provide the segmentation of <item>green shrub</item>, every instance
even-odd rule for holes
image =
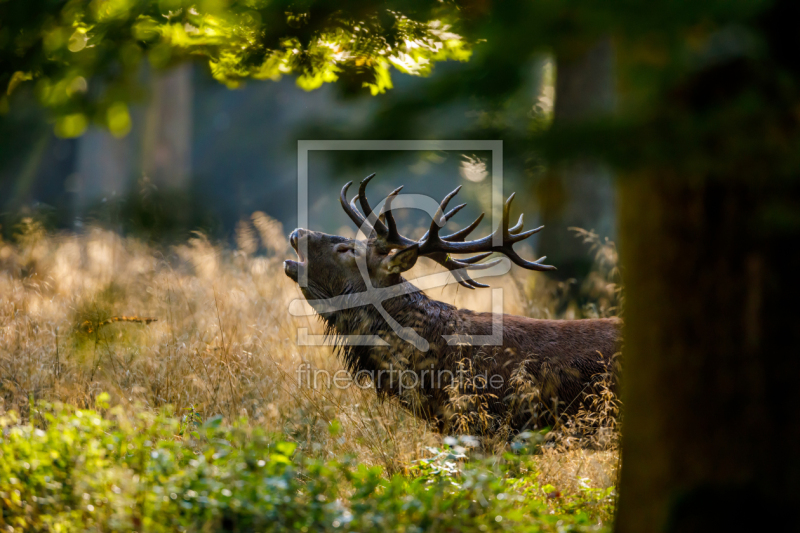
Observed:
[[[610,491],[591,491],[569,498],[558,495],[552,487],[539,487],[528,456],[511,454],[502,459],[467,459],[464,448],[452,440],[442,449],[430,449],[432,458],[417,462],[405,474],[386,477],[380,467],[357,464],[348,456],[323,461],[296,454],[296,445],[250,425],[243,419],[230,426],[217,417],[202,422],[193,412],[181,419],[166,411],[157,415],[145,411],[132,416],[119,408],[107,409],[107,395],[100,395],[97,410],[79,410],[69,406],[40,404],[32,408],[31,424],[20,424],[13,411],[0,418],[0,524],[6,531],[364,531],[585,531],[602,529],[612,506]]]

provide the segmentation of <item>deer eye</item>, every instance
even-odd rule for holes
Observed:
[[[335,250],[336,252],[341,254],[350,252],[351,253],[355,253],[355,251],[353,247],[349,245],[345,244],[339,244],[335,246]]]

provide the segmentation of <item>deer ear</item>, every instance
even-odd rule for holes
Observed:
[[[418,244],[413,244],[386,257],[383,261],[385,267],[389,274],[398,274],[412,268],[415,264],[418,258],[419,246]]]

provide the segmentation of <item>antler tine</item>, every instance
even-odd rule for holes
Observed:
[[[391,204],[393,200],[399,193],[404,186],[400,186],[389,194],[386,199],[382,210],[388,230],[389,239],[393,239],[400,236],[397,230],[396,222],[391,211]]]
[[[359,208],[356,204],[357,200],[359,199],[359,195],[357,194],[350,200],[349,204],[352,209],[361,216],[362,220],[365,220],[365,217],[360,213]]]
[[[450,210],[444,215],[445,221],[446,222],[450,220],[450,219],[467,205],[468,204],[464,203],[456,206]]]
[[[482,286],[470,278],[467,272],[463,270],[463,266],[456,265],[454,259],[446,253],[437,253],[427,256],[443,266],[450,271],[456,281],[461,285],[468,289],[472,290],[477,286]]]
[[[485,266],[475,264],[494,252],[486,252],[466,259],[456,260],[446,253],[432,253],[427,256],[450,270],[459,284],[468,289],[485,288],[490,286],[472,280],[463,268],[489,268],[497,262],[490,262]],[[463,241],[466,236],[477,227],[485,215],[481,214],[478,219],[467,227],[443,238],[445,240]],[[430,228],[419,241],[423,243],[442,239],[438,233],[441,227],[434,218]],[[460,191],[461,186],[459,186],[442,200],[437,214],[445,209],[450,200]],[[464,203],[453,208],[443,216],[445,223],[468,204]],[[429,239],[432,229],[434,237]]]
[[[459,192],[462,187],[460,184],[459,186],[443,198],[439,207],[432,220],[430,228],[423,238],[423,242],[420,247],[420,255],[425,255],[425,249],[432,248],[433,244],[442,240],[438,233],[443,225],[444,226],[447,221],[447,217],[443,214],[450,200]]]
[[[365,236],[368,237],[375,231],[373,226],[366,219],[361,213],[356,204],[359,196],[358,194],[353,197],[349,203],[350,208],[361,217],[361,224],[359,224],[357,229],[360,230],[363,228]]]
[[[544,225],[521,233],[510,235],[510,242],[515,243],[525,239],[532,235],[537,233],[543,229]],[[508,230],[511,231],[513,230]]]
[[[388,229],[386,240],[391,243],[405,246],[409,246],[417,243],[418,242],[410,239],[403,236],[398,232],[395,220],[391,211],[391,203],[395,199],[404,186],[400,186],[389,194],[386,199],[382,210]]]
[[[524,227],[523,222],[523,214],[520,214],[519,220],[515,226],[509,229],[509,233],[515,233],[520,231]]]
[[[488,251],[469,258],[459,259],[456,260],[457,262],[471,265],[476,263],[488,257],[495,252]]]
[[[498,247],[493,246],[494,250],[507,256],[513,262],[519,266],[530,270],[545,271],[553,271],[558,269],[551,265],[545,265],[540,262],[547,258],[544,256],[535,261],[528,261],[520,257],[513,248],[513,244],[522,240],[542,230],[544,226],[539,227],[522,233],[514,234],[513,232],[522,229],[523,217],[521,216],[517,225],[510,229],[508,228],[511,202],[512,203],[516,193],[512,193],[508,198],[504,205],[502,229],[503,240],[503,244]]]
[[[451,273],[456,281],[462,286],[473,291],[476,288],[472,284],[467,281],[468,280],[473,283],[477,283],[467,277],[465,280],[464,276],[457,270],[453,270]]]
[[[481,283],[471,279],[472,278],[467,278],[465,281],[475,288],[486,288],[490,287],[490,285]]]
[[[380,213],[374,213],[365,198],[365,189],[367,184],[376,174],[371,174],[360,183],[359,193],[354,196],[348,204],[346,200],[346,194],[352,182],[348,182],[342,189],[340,195],[340,201],[345,211],[359,229],[364,228],[368,237],[374,233],[390,244],[402,246],[412,246],[418,242],[403,236],[397,231],[396,223],[391,212],[391,202],[399,193],[403,187],[399,187],[390,193],[386,199]],[[360,212],[356,203],[359,201],[368,214],[367,218]]]
[[[468,226],[462,229],[442,238],[442,239],[446,241],[459,242],[463,242],[468,235],[478,226],[484,217],[486,213],[482,213],[479,217]]]
[[[545,271],[554,271],[558,269],[554,266],[540,263],[545,260],[547,256],[543,256],[535,261],[528,261],[520,257],[509,245],[507,249],[502,252],[513,262],[519,266],[530,270]]]
[[[340,202],[344,210],[351,220],[356,224],[357,228],[361,229],[364,224],[365,219],[357,209],[353,203],[348,204],[346,197],[346,193],[353,182],[351,181],[344,185],[340,192]],[[370,233],[372,228],[368,223]]]
[[[466,203],[458,205],[449,211],[444,215],[445,222],[449,221],[452,217],[467,205]],[[421,237],[420,242],[422,242],[426,240],[429,234],[429,231],[425,231],[427,232]],[[443,239],[447,239],[449,236],[447,237],[443,237]]]
[[[469,275],[464,269],[470,268],[477,269],[482,269],[489,268],[495,265],[499,260],[484,264],[474,264],[492,254],[492,251],[462,260],[457,260],[448,255],[442,254],[436,254],[441,257],[435,260],[451,271],[457,282],[466,288],[470,289],[479,288],[485,288],[490,286],[472,280]],[[437,260],[443,257],[443,260]]]
[[[459,284],[468,289],[473,290],[476,288],[485,288],[489,286],[475,281],[470,278],[467,274],[463,273],[457,269],[453,269],[455,270],[451,270],[452,275]]]
[[[440,204],[439,209],[436,214],[442,213],[439,222],[441,222],[441,226],[436,225],[441,228],[447,220],[445,216],[444,217],[445,210],[450,200],[461,190],[462,186],[459,185],[451,192],[444,197]],[[453,209],[453,215],[461,208],[459,207]]]
[[[509,225],[510,206],[514,198],[516,193],[514,191],[508,198],[504,204],[503,211],[503,217],[501,227],[504,238],[505,237],[510,234]]]
[[[388,233],[388,229],[379,219],[377,214],[374,214],[372,209],[368,202],[366,195],[366,187],[369,181],[377,174],[373,173],[360,182],[359,191],[358,196],[363,213],[364,211],[364,216],[369,220],[377,234],[385,237]]]
[[[497,259],[486,263],[474,264],[470,263],[466,263],[460,260],[452,259],[453,264],[461,268],[468,268],[474,270],[482,270],[490,268],[494,266],[499,263],[502,259]]]
[[[504,203],[501,225],[488,236],[471,241],[466,241],[467,236],[476,229],[485,216],[484,212],[468,226],[445,237],[439,236],[440,228],[467,204],[461,204],[443,214],[449,202],[460,190],[461,185],[444,197],[435,213],[429,231],[418,241],[406,238],[398,232],[397,225],[392,213],[392,202],[399,194],[403,187],[397,188],[388,195],[379,214],[374,213],[366,198],[366,186],[376,174],[371,174],[360,183],[359,192],[348,205],[345,194],[352,182],[347,183],[341,190],[340,201],[347,214],[359,227],[366,226],[383,240],[390,244],[400,246],[419,245],[419,255],[427,256],[450,270],[458,283],[469,289],[488,286],[472,280],[465,269],[487,269],[497,264],[499,260],[482,263],[478,263],[494,253],[499,253],[504,255],[517,265],[530,270],[545,271],[557,270],[554,266],[542,264],[546,257],[542,257],[534,261],[528,261],[519,256],[512,245],[521,241],[542,230],[544,226],[522,232],[524,215],[520,215],[517,225],[510,227],[510,210],[515,194],[511,194]],[[478,254],[464,259],[454,259],[451,254],[471,254]],[[356,205],[359,201],[366,216],[361,213]],[[496,238],[501,238],[501,244],[494,244]]]
[[[514,263],[526,269],[541,271],[547,271],[556,270],[553,266],[541,264],[544,258],[533,261],[528,261],[520,257],[513,249],[513,244],[541,231],[542,227],[520,233],[514,233],[522,228],[522,216],[515,227],[509,228],[509,218],[510,210],[515,194],[511,194],[505,202],[503,208],[503,215],[501,225],[491,235],[472,241],[463,240],[479,224],[481,217],[466,228],[444,238],[439,237],[433,226],[429,236],[420,247],[420,255],[426,255],[436,257],[443,255],[450,261],[449,266],[463,268],[470,264],[470,268],[480,268],[464,260],[458,261],[449,259],[449,254],[484,253],[498,252],[505,255]],[[497,245],[493,242],[496,237],[502,237],[502,243]],[[440,259],[440,263],[445,264]]]

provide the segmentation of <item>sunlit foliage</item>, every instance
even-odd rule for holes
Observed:
[[[147,413],[131,416],[118,408],[109,409],[107,394],[99,396],[96,411],[41,404],[34,409],[35,422],[17,425],[14,413],[0,416],[0,526],[7,531],[346,531],[599,531],[611,510],[613,490],[583,487],[577,495],[562,495],[552,486],[539,484],[530,453],[533,449],[526,440],[520,440],[516,455],[508,455],[500,461],[467,460],[467,450],[457,438],[439,448],[433,448],[404,475],[384,476],[381,467],[366,467],[345,456],[314,459],[297,452],[296,445],[249,425],[244,418],[229,427],[219,417],[203,420],[193,416],[177,417]]]
[[[390,69],[417,75],[427,75],[436,61],[469,59],[471,45],[451,29],[457,9],[449,2],[420,3],[407,10],[398,2],[384,2],[373,6],[355,2],[271,2],[264,0],[121,0],[65,1],[44,0],[27,2],[0,2],[0,85],[4,93],[0,100],[0,111],[8,109],[15,91],[23,83],[33,83],[39,102],[57,116],[56,133],[65,137],[81,135],[91,121],[104,125],[115,135],[124,136],[132,126],[127,103],[143,96],[141,81],[145,65],[158,70],[195,57],[207,63],[213,76],[230,87],[236,87],[244,78],[277,79],[284,75],[295,75],[299,87],[310,91],[345,75],[350,84],[368,89],[373,96],[392,87]]]

